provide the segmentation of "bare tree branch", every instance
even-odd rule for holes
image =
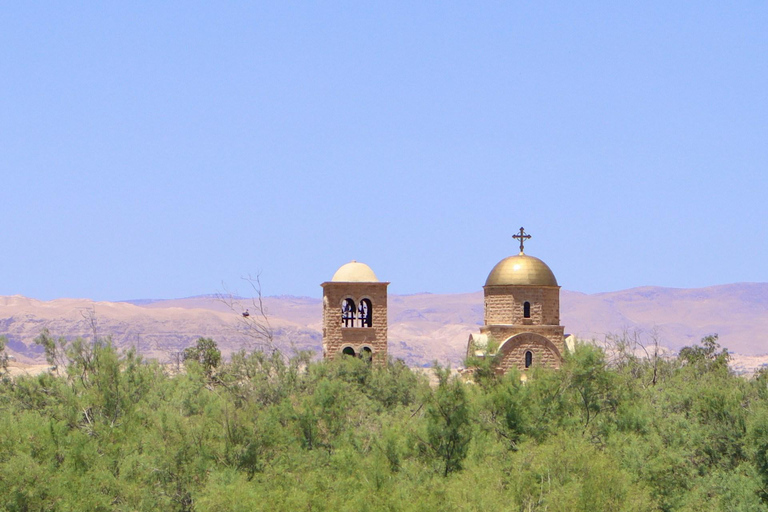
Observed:
[[[97,337],[98,327],[97,316],[95,310],[95,305],[92,305],[90,309],[81,310],[80,313],[83,319],[87,322],[92,334],[92,341],[94,345],[97,342],[98,336]]]
[[[230,291],[224,286],[225,292],[217,294],[217,299],[221,302],[231,311],[237,315],[239,331],[251,341],[247,347],[251,350],[257,349],[267,352],[277,353],[284,358],[283,354],[274,342],[274,332],[270,322],[267,309],[265,305],[259,273],[255,276],[249,275],[242,278],[251,288],[253,294],[250,299],[245,299]]]

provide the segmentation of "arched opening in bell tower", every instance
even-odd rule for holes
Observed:
[[[360,304],[358,310],[358,317],[360,321],[360,325],[363,327],[372,327],[372,317],[373,309],[372,304],[370,300],[365,298],[360,301]]]
[[[342,311],[341,318],[343,327],[354,327],[356,309],[354,301],[350,298],[346,298],[342,303]]]

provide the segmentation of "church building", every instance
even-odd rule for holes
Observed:
[[[368,265],[353,260],[339,268],[330,281],[322,283],[323,291],[323,358],[332,360],[342,355],[357,356],[377,364],[387,364],[387,282],[380,282],[373,271]]]
[[[490,358],[497,373],[505,373],[512,368],[524,371],[535,365],[557,368],[561,366],[566,345],[564,327],[560,325],[560,288],[552,271],[543,261],[524,253],[524,242],[532,237],[521,228],[519,233],[512,236],[520,241],[519,254],[504,258],[491,271],[484,285],[484,323],[479,334],[470,334],[467,350],[467,357]],[[322,283],[323,291],[323,358],[334,359],[343,355],[363,358],[377,364],[387,364],[387,282],[380,282],[371,268],[363,263],[353,261],[340,267],[330,281]]]
[[[491,271],[484,286],[484,323],[479,334],[471,334],[468,341],[467,357],[493,358],[493,364],[497,373],[505,373],[512,368],[524,371],[534,365],[560,368],[566,347],[564,328],[560,323],[560,288],[552,271],[541,259],[524,254],[524,242],[532,237],[521,228],[518,234],[512,236],[520,241],[520,253],[501,260]]]

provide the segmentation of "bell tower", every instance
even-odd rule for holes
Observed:
[[[387,364],[387,290],[388,282],[380,282],[371,268],[367,265],[353,260],[339,268],[330,281],[322,283],[323,291],[323,358],[331,360],[343,355],[360,357],[371,361],[376,364]]]

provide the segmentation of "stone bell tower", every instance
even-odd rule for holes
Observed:
[[[386,364],[387,358],[387,290],[388,282],[380,282],[369,265],[353,261],[339,268],[330,281],[322,283],[323,291],[323,358],[331,360],[342,355],[355,356],[370,360],[377,364]]]
[[[560,325],[560,288],[551,269],[540,259],[524,254],[524,241],[532,237],[521,228],[518,234],[512,236],[520,241],[520,253],[501,260],[491,271],[484,286],[484,324],[479,335],[470,334],[467,356],[493,357],[497,373],[504,373],[514,367],[522,371],[534,365],[560,368],[565,348],[564,327]]]

